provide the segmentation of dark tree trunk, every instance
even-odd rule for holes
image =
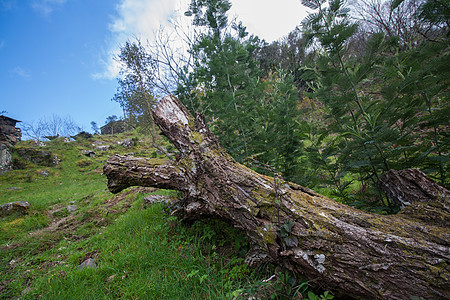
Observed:
[[[178,190],[184,192],[185,197],[180,203],[181,207],[178,212],[184,219],[199,219],[207,216],[226,220],[246,232],[253,248],[247,255],[247,261],[251,264],[266,262],[277,263],[305,276],[313,283],[340,295],[357,298],[408,299],[413,296],[438,299],[449,298],[449,252],[448,195],[431,201],[442,203],[440,211],[434,211],[440,222],[414,218],[410,214],[380,215],[366,213],[336,202],[298,185],[259,174],[233,160],[220,145],[218,141],[206,125],[202,116],[192,117],[175,97],[166,97],[159,102],[154,112],[155,122],[180,152],[176,160],[160,160],[116,155],[110,158],[104,168],[110,190],[116,193],[130,186],[147,186]]]

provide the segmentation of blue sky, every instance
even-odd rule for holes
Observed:
[[[176,12],[183,12],[190,0],[0,0],[0,111],[7,111],[6,115],[25,122],[31,122],[55,114],[63,118],[69,116],[86,131],[91,131],[90,121],[94,121],[101,126],[105,123],[106,117],[112,115],[120,116],[122,112],[118,104],[111,100],[117,88],[117,69],[112,58],[122,42],[135,36],[151,40],[153,31],[160,26],[166,27],[168,18]],[[298,0],[259,0],[257,9],[254,0],[232,0],[232,12],[247,26],[249,31],[269,41],[277,39],[286,34],[296,26],[307,13]]]

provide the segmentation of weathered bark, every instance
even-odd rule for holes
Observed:
[[[408,169],[404,170],[391,170],[385,173],[381,178],[380,187],[391,200],[397,205],[401,207],[401,214],[408,215],[408,217],[418,219],[428,223],[439,224],[446,227],[450,222],[449,206],[450,192],[446,189],[427,177],[422,171],[415,169]]]
[[[357,298],[408,299],[412,296],[430,298],[449,298],[449,244],[448,209],[439,212],[444,218],[436,224],[412,218],[406,214],[388,216],[366,213],[336,202],[298,185],[259,174],[234,161],[224,150],[206,125],[202,116],[192,117],[175,97],[166,97],[160,101],[154,112],[155,122],[180,152],[175,161],[117,156],[110,157],[104,168],[110,190],[116,193],[127,187],[137,185],[174,189],[184,192],[185,197],[180,203],[179,214],[186,219],[196,219],[208,216],[223,219],[244,230],[253,246],[248,255],[248,263],[255,263],[267,261],[278,263],[309,278],[311,283],[332,291],[338,295]],[[448,203],[449,198],[439,200]]]

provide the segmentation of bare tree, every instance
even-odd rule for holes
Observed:
[[[147,40],[147,47],[149,52],[154,59],[156,76],[155,77],[156,81],[154,83],[155,87],[154,94],[159,98],[165,95],[173,93],[180,85],[187,86],[188,74],[193,70],[193,56],[191,51],[189,51],[196,42],[201,34],[198,28],[194,27],[189,23],[184,22],[180,17],[169,20],[172,27],[168,29],[161,27],[155,34],[155,40],[151,43]]]
[[[63,118],[55,114],[49,117],[44,117],[36,121],[26,122],[21,125],[22,132],[25,138],[30,138],[36,140],[40,140],[46,136],[50,136],[54,137],[59,136],[63,136],[68,137],[82,131],[82,129],[69,115],[64,118]]]
[[[380,0],[360,0],[351,2],[350,6],[353,7],[354,16],[359,22],[361,32],[368,33],[385,32],[388,37],[398,37],[402,46],[407,47],[411,47],[418,43],[421,39],[426,38],[432,35],[432,28],[428,25],[420,21],[416,16],[418,10],[424,2],[423,0],[404,0],[396,9],[392,9],[392,0],[388,1]]]
[[[37,120],[39,121],[24,122],[20,125],[24,139],[32,139],[38,141],[40,141],[45,134],[44,133],[44,129],[45,131],[44,124],[40,121],[42,120]]]

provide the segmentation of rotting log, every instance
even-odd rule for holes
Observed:
[[[176,212],[183,218],[189,220],[210,217],[222,219],[243,230],[247,235],[252,247],[247,256],[248,263],[255,264],[266,262],[276,263],[307,277],[312,284],[334,292],[337,296],[366,299],[409,299],[414,296],[426,299],[441,299],[450,298],[449,287],[449,221],[448,197],[431,200],[441,202],[438,221],[411,218],[411,214],[383,215],[370,214],[336,202],[299,185],[259,174],[235,161],[221,146],[200,115],[193,117],[175,97],[169,95],[160,101],[154,111],[154,119],[164,135],[175,145],[179,152],[175,160],[162,160],[115,155],[109,158],[104,168],[110,191],[116,193],[130,186],[146,186],[177,190],[185,193]]]

